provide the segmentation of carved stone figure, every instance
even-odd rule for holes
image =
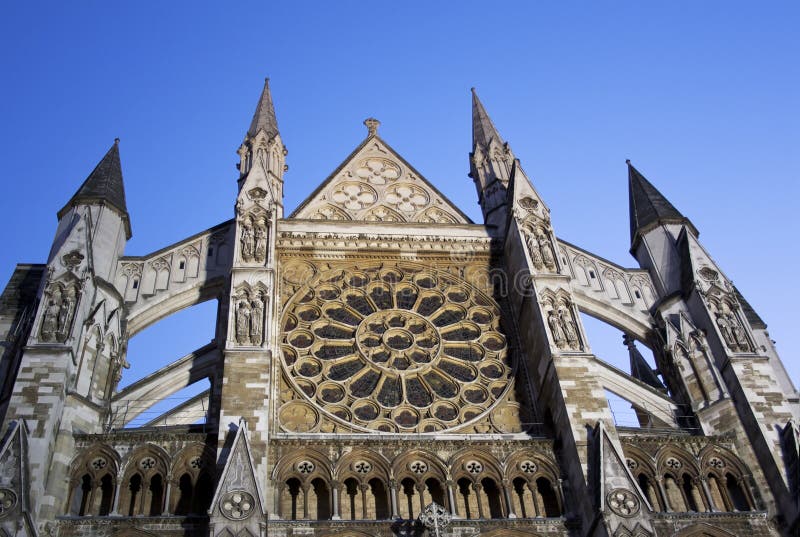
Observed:
[[[565,341],[559,318],[554,310],[550,310],[548,314],[548,322],[551,332],[552,337],[557,346],[562,347]]]
[[[267,233],[265,224],[260,220],[254,227],[254,252],[253,257],[256,262],[263,263],[266,258],[266,245]]]
[[[41,329],[41,339],[44,341],[55,341],[58,328],[58,318],[61,305],[61,295],[60,291],[57,287],[53,292],[49,300],[44,313]]]
[[[239,345],[246,345],[250,343],[249,338],[251,311],[250,313],[250,306],[246,300],[240,300],[237,307],[236,316],[236,340]]]
[[[528,235],[527,243],[528,249],[530,253],[532,263],[537,270],[542,269],[544,265],[539,246],[539,243],[537,239],[532,233]]]
[[[580,342],[578,334],[577,326],[570,313],[566,308],[563,307],[559,309],[559,315],[564,334],[569,347],[573,349],[578,349],[580,346]]]
[[[540,232],[537,235],[543,261],[545,266],[549,269],[554,270],[556,267],[555,262],[552,251],[550,246],[550,242],[544,233]]]
[[[59,308],[58,317],[58,333],[57,338],[60,342],[65,340],[70,327],[75,305],[75,291],[73,287],[68,287],[62,296],[62,300]]]
[[[716,313],[716,321],[722,335],[722,336],[729,348],[736,349],[736,341],[733,335],[730,322],[723,313]]]
[[[263,341],[264,304],[260,298],[256,297],[251,303],[250,330],[250,340],[253,345],[261,345]]]
[[[733,338],[740,350],[744,352],[748,351],[750,347],[745,331],[736,317],[730,312],[726,317],[731,329]]]
[[[241,235],[241,251],[242,259],[246,262],[252,261],[255,247],[255,241],[252,226],[249,219],[243,224]]]

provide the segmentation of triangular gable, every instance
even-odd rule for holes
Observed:
[[[622,524],[629,527],[636,521],[649,525],[646,519],[645,513],[652,512],[652,507],[627,465],[620,445],[606,431],[604,423],[599,421],[593,432],[593,447],[595,451],[597,470],[593,487],[597,494],[596,498],[599,510],[604,513],[605,523],[611,523],[612,527],[619,529]]]
[[[367,137],[327,179],[293,212],[290,218],[307,219],[388,222],[414,222],[434,224],[468,224],[472,221],[381,138],[374,134]]]
[[[3,497],[3,515],[0,521],[0,530],[5,530],[9,535],[22,536],[37,536],[36,525],[31,516],[29,496],[29,487],[27,429],[23,421],[12,422],[5,436],[5,440],[0,448],[0,493]]]
[[[212,521],[225,521],[225,525],[238,531],[244,527],[257,526],[266,512],[264,508],[263,497],[257,480],[248,439],[246,422],[242,419],[230,448],[229,453],[219,480],[209,511]]]

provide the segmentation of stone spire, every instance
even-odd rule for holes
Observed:
[[[623,339],[624,344],[628,347],[631,371],[631,375],[635,378],[661,391],[666,391],[666,388],[654,371],[649,365],[635,345],[634,338],[624,334]]]
[[[638,235],[642,235],[651,229],[661,224],[670,223],[686,224],[696,235],[700,235],[694,225],[675,208],[637,169],[632,165],[630,160],[625,160],[628,166],[630,221],[631,239],[633,243]]]
[[[107,206],[119,214],[125,223],[127,238],[131,236],[129,217],[126,205],[125,194],[119,152],[119,138],[117,138],[112,146],[65,206],[58,213],[58,219],[62,218],[71,208],[81,204],[86,205],[96,204]]]
[[[497,130],[488,115],[477,95],[475,88],[471,88],[472,98],[472,119],[473,141],[473,148],[478,145],[487,146],[494,139],[498,144],[503,145],[504,143]]]
[[[269,84],[269,78],[265,78],[264,87],[249,129],[246,134],[250,137],[254,137],[262,128],[270,139],[278,133],[278,127]]]

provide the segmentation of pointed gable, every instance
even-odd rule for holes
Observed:
[[[248,439],[246,422],[241,419],[219,480],[216,491],[209,510],[212,519],[236,521],[235,526],[249,525],[257,521],[266,513],[254,466]]]
[[[342,220],[376,222],[411,222],[437,224],[468,224],[472,221],[376,134],[376,120],[368,120],[370,134],[320,186],[317,190],[296,209],[289,218],[328,220]]]

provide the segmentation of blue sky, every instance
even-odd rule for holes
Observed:
[[[144,254],[232,217],[236,186],[235,153],[249,124],[265,75],[270,77],[282,136],[289,149],[285,190],[287,210],[295,208],[367,134],[361,121],[370,115],[382,120],[380,135],[476,221],[480,220],[474,189],[467,175],[470,144],[470,86],[475,86],[491,117],[550,207],[557,235],[620,264],[631,267],[625,158],[629,158],[700,230],[703,244],[766,321],[796,385],[800,379],[800,335],[796,325],[798,251],[795,206],[800,190],[800,70],[798,36],[800,9],[795,1],[736,2],[728,0],[663,2],[617,1],[515,2],[493,5],[483,2],[150,2],[6,3],[0,23],[1,67],[0,149],[3,171],[0,223],[6,231],[0,258],[0,286],[5,284],[16,262],[44,262],[57,224],[55,216],[118,135],[121,139],[121,155],[134,236],[127,248],[128,254]],[[132,340],[130,357],[137,371],[189,352],[213,337],[213,308],[201,307],[173,322],[189,328],[164,340],[171,325],[149,329]],[[625,353],[617,339],[611,344],[592,342],[599,355]]]

